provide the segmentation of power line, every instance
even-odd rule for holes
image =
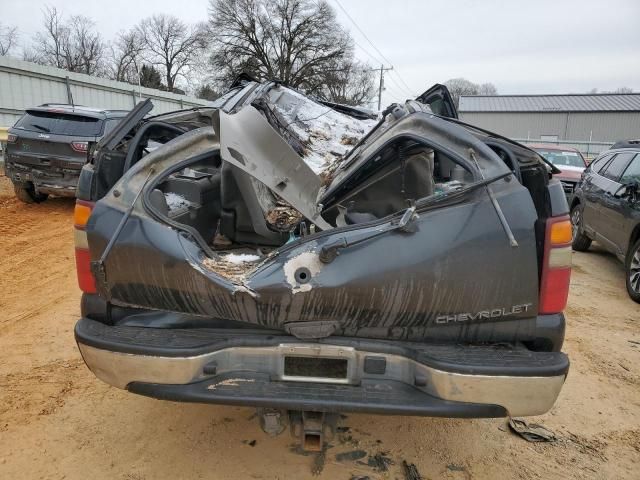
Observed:
[[[407,91],[410,95],[412,97],[416,96],[413,92],[413,91],[402,78],[396,68],[394,71],[398,78],[406,88]]]
[[[339,0],[334,0],[338,6],[344,13],[368,42],[386,63],[392,64],[392,62],[385,57],[380,51],[373,43],[366,34],[359,26],[342,5]]]
[[[334,0],[338,6],[363,36],[367,41],[380,56],[384,61],[393,67],[393,62],[392,62],[382,54],[382,53],[373,43],[366,34],[355,21],[342,5],[339,0]],[[398,72],[396,71],[397,76],[407,89],[410,94],[412,90],[407,84]]]
[[[376,64],[379,63],[386,63],[377,57],[373,55],[354,39],[353,40],[354,42],[357,47],[358,47],[367,55],[372,59],[374,60]]]
[[[376,47],[339,2],[335,0],[339,7],[362,34],[365,38],[378,53],[381,57],[377,57],[355,40],[352,38],[355,45],[363,52],[374,61],[381,64],[381,68],[374,68],[369,71],[380,72],[380,80],[378,96],[378,111],[381,107],[381,92],[388,89],[384,86],[384,71],[390,71],[396,74],[400,80],[404,83],[405,87],[401,86],[394,78],[392,75],[388,77],[398,89],[397,93],[401,96],[407,94],[410,98],[415,96],[411,89],[393,69],[394,67],[391,63]],[[389,90],[389,95],[396,100],[400,102],[404,101],[390,91]],[[320,8],[319,4],[316,0],[312,0],[315,5]],[[391,67],[385,68],[384,67],[385,60]]]
[[[415,96],[411,90],[406,88],[402,86],[395,80],[393,76],[390,76],[391,81],[397,86],[399,92],[405,92],[401,94],[404,95],[408,94],[409,97],[413,97]],[[373,55],[366,49],[354,39],[354,44],[358,47],[373,60],[377,63],[385,63],[377,57]],[[373,69],[374,71],[378,71],[378,69]]]
[[[404,103],[404,100],[403,100],[393,93],[391,90],[387,89],[385,90],[391,98],[395,100],[399,103],[401,104]]]
[[[407,90],[407,89],[398,84],[394,77],[390,75],[389,78],[398,89],[398,92],[402,94],[408,94],[409,97],[412,98],[415,96],[412,92],[408,91]],[[393,73],[393,72],[394,71],[390,72]]]
[[[407,99],[412,97],[406,97],[406,93],[397,89],[390,85],[385,90],[389,95],[397,100],[401,103],[404,103]],[[402,99],[398,97],[402,97],[404,99]]]
[[[354,39],[352,38],[353,41],[356,46],[369,57],[377,64],[382,63],[389,63],[391,62],[386,62],[384,61],[372,54],[370,52]],[[320,6],[318,2],[314,0],[312,0],[314,4],[320,8]]]

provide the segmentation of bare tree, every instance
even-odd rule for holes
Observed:
[[[212,45],[211,63],[219,74],[219,80],[226,81],[243,71],[247,72],[260,79],[278,79],[290,86],[313,92],[319,91],[325,84],[325,72],[344,60],[352,58],[353,52],[352,42],[347,32],[341,28],[333,10],[324,0],[315,1],[307,0],[210,0],[209,17],[209,29]]]
[[[70,16],[69,24],[70,34],[69,41],[63,44],[63,50],[67,59],[67,69],[91,75],[98,75],[104,73],[104,63],[105,45],[99,33],[94,31],[95,23],[90,18],[80,15]]]
[[[47,65],[54,66],[60,68],[65,68],[65,63],[63,49],[63,44],[68,42],[69,34],[69,30],[62,20],[62,16],[55,7],[46,6],[43,11],[44,17],[43,24],[44,30],[36,33],[34,40],[32,49],[29,54],[31,60]]]
[[[137,28],[145,47],[145,58],[150,63],[161,67],[164,71],[166,84],[169,91],[173,91],[176,86],[176,81],[180,76],[184,76],[195,64],[198,57],[205,47],[206,36],[202,25],[195,25],[189,26],[174,16],[162,14],[152,16],[141,21]]]
[[[335,68],[328,68],[325,72],[324,84],[316,94],[322,99],[337,103],[349,105],[364,105],[371,101],[375,94],[376,90],[373,73],[370,66],[353,60],[345,60],[335,65]]]
[[[17,43],[19,35],[17,27],[5,26],[0,22],[0,55],[2,56],[9,55]]]
[[[136,28],[130,30],[118,32],[116,39],[110,46],[109,61],[110,77],[114,80],[137,84],[140,75],[139,68],[141,61],[141,56],[144,50],[144,41]]]
[[[465,95],[493,95],[497,94],[497,88],[491,83],[486,83],[479,85],[472,82],[464,78],[455,78],[449,80],[444,83],[447,87],[454,101],[456,107],[458,107],[460,96]]]
[[[95,31],[95,24],[90,18],[80,15],[71,16],[67,22],[55,7],[45,7],[44,14],[44,30],[36,34],[32,50],[26,51],[23,56],[39,63],[65,69],[74,72],[79,72],[94,75],[103,73],[105,45],[99,33]]]
[[[497,89],[494,84],[490,83],[483,83],[478,86],[478,95],[484,95],[488,96],[497,94]]]
[[[447,81],[445,83],[452,97],[456,107],[459,107],[459,102],[460,96],[465,95],[478,95],[478,86],[472,82],[466,79],[462,78],[455,78]]]

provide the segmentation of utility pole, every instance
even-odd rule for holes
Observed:
[[[380,77],[379,83],[378,102],[378,111],[382,110],[381,109],[381,100],[382,92],[384,89],[384,72],[387,71],[393,70],[393,66],[384,68],[384,65],[381,65],[380,69],[373,69],[369,71],[379,71]]]

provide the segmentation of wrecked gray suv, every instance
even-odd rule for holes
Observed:
[[[150,102],[139,104],[94,150],[80,177],[75,215],[77,273],[82,293],[82,314],[74,333],[86,365],[103,381],[138,394],[168,400],[258,407],[264,430],[277,434],[289,420],[307,449],[320,448],[337,412],[456,417],[495,417],[543,414],[553,406],[569,369],[568,357],[562,353],[571,256],[571,227],[562,187],[539,155],[516,142],[459,122],[447,91],[438,85],[417,99],[387,108],[379,117],[341,105],[319,103],[280,84],[242,80],[212,107],[147,117]]]

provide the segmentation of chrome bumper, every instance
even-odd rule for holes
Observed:
[[[132,382],[169,385],[185,385],[209,379],[214,390],[216,376],[236,372],[252,372],[268,374],[274,381],[357,385],[361,380],[372,379],[392,380],[402,382],[436,398],[449,401],[497,405],[502,407],[512,416],[538,415],[547,412],[554,404],[564,383],[566,375],[542,377],[526,376],[472,375],[445,371],[428,366],[402,356],[362,351],[348,347],[322,344],[284,344],[266,347],[231,347],[196,356],[178,357],[151,356],[110,351],[83,344],[79,341],[78,346],[86,364],[97,377],[108,384],[124,389]],[[348,360],[347,376],[342,379],[295,377],[284,375],[284,355],[343,358]],[[366,356],[385,357],[386,369],[383,375],[364,373],[364,360]],[[204,367],[215,365],[214,373]]]

